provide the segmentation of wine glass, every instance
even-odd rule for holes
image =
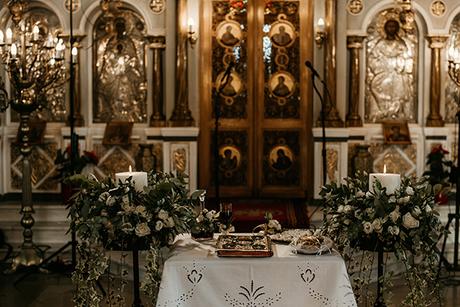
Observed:
[[[221,202],[220,207],[219,220],[220,218],[222,232],[227,235],[231,227],[232,219],[233,221],[232,210],[232,203],[222,203]]]

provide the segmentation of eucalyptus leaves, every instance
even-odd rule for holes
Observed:
[[[337,244],[345,259],[352,262],[362,250],[375,251],[381,246],[404,264],[406,269],[405,276],[411,290],[407,297],[418,306],[429,305],[434,296],[432,286],[436,276],[437,258],[435,247],[442,229],[438,214],[434,207],[434,193],[430,184],[425,178],[413,181],[408,178],[404,178],[399,189],[389,196],[378,181],[375,185],[373,193],[368,190],[368,175],[364,174],[358,174],[357,178],[346,178],[341,186],[335,183],[324,186],[320,194],[324,200],[324,208],[325,218],[323,226],[323,233],[333,239]],[[363,290],[363,270],[370,270],[361,265],[356,272],[349,272],[353,276],[357,276],[355,285]],[[367,279],[368,283],[371,275],[367,274]]]

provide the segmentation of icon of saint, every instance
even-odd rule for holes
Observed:
[[[291,168],[292,163],[291,159],[287,156],[284,150],[280,148],[280,149],[277,150],[277,156],[276,160],[272,165],[273,168],[280,171],[289,169],[290,166]]]
[[[236,156],[237,155],[234,155],[231,149],[228,148],[224,150],[224,155],[222,156],[221,154],[220,159],[220,169],[224,170],[225,171],[231,171],[236,169],[237,168],[238,160]]]
[[[288,86],[285,83],[285,77],[281,75],[279,76],[278,77],[278,83],[273,90],[273,93],[277,96],[281,97],[285,97],[289,95],[290,94],[290,90]]]
[[[232,83],[234,79],[232,75],[230,75],[229,74],[228,79],[225,85],[221,90],[221,94],[225,96],[230,97],[234,96],[237,94],[237,90],[236,92],[235,88]],[[225,80],[222,80],[222,82],[225,82]]]
[[[225,45],[229,46],[233,46],[239,42],[239,40],[232,32],[233,28],[231,25],[227,25],[224,33],[221,37],[221,42]]]
[[[371,94],[369,98],[371,102],[370,116],[375,120],[394,118],[404,118],[409,119],[413,117],[413,62],[412,53],[409,49],[407,44],[398,34],[400,30],[400,25],[398,21],[394,19],[388,19],[384,25],[384,37],[379,38],[374,47],[369,54],[368,66],[369,64],[370,77],[369,81]]]
[[[290,43],[292,39],[289,33],[286,32],[286,30],[285,26],[281,25],[280,27],[279,25],[279,32],[273,35],[272,38],[273,42],[277,45],[281,46],[285,46],[289,44]]]
[[[391,128],[391,132],[388,138],[389,141],[396,142],[404,142],[409,141],[409,139],[407,135],[403,133],[402,132],[400,126],[392,126]]]

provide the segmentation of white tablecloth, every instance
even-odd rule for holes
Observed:
[[[338,255],[298,255],[292,254],[288,246],[274,245],[274,256],[267,258],[225,258],[217,257],[212,246],[198,243],[187,237],[182,237],[177,241],[173,254],[165,263],[159,295],[156,307],[176,306],[205,307],[268,307],[287,306],[291,307],[304,306],[357,306],[350,284],[343,259]]]

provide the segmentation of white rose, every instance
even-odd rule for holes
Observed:
[[[130,212],[134,212],[136,208],[135,208],[134,204],[133,206],[130,202],[127,203],[123,202],[121,206],[124,211],[130,213]]]
[[[339,205],[337,211],[338,213],[342,213],[344,209],[344,206],[343,205]]]
[[[405,197],[398,199],[398,203],[400,204],[404,204],[409,202],[410,200],[410,196],[405,196]]]
[[[116,201],[115,197],[111,196],[109,196],[106,201],[106,205],[109,207],[112,206],[116,203]]]
[[[389,226],[388,229],[388,231],[391,235],[396,236],[399,234],[399,230],[400,231],[398,226]]]
[[[208,211],[205,207],[202,211],[202,213],[206,215],[208,212]]]
[[[277,220],[273,219],[271,220],[269,220],[268,225],[269,228],[275,229],[279,231],[280,229],[281,231],[281,226],[279,222]]]
[[[123,205],[124,204],[129,204],[130,202],[128,195],[124,195],[122,198]]]
[[[170,228],[174,227],[175,225],[174,219],[171,217],[170,217],[165,221],[164,222],[165,227]]]
[[[141,216],[144,217],[148,214],[147,213],[145,206],[136,206],[135,210],[135,214],[136,213]]]
[[[405,193],[406,191],[406,194],[410,195],[414,195],[414,191],[412,187],[407,187]]]
[[[412,211],[413,216],[416,217],[420,216],[421,212],[420,208],[417,206],[415,206]]]
[[[393,223],[397,223],[396,222],[399,218],[400,216],[399,207],[398,207],[390,213],[389,216]]]
[[[371,223],[369,222],[364,222],[363,225],[363,231],[367,234],[369,234],[373,232],[373,227]]]
[[[360,191],[356,192],[356,197],[361,198],[365,196],[365,193],[363,191],[359,190]]]
[[[101,193],[98,199],[101,202],[106,202],[110,196],[111,195],[107,192],[103,192],[102,195]]]
[[[419,221],[412,216],[409,212],[405,214],[402,219],[403,221],[403,225],[406,229],[410,229],[419,227]]]
[[[162,209],[161,209],[158,214],[158,218],[164,221],[166,221],[169,217],[169,216],[168,212]]]
[[[372,217],[375,213],[375,209],[373,208],[366,208],[365,210],[367,215]]]
[[[379,218],[375,219],[372,223],[372,226],[375,231],[375,232],[380,233],[382,232],[383,225],[382,224],[382,220]]]
[[[430,213],[432,210],[431,206],[430,205],[426,205],[425,210],[426,213]]]
[[[159,220],[156,222],[155,229],[156,231],[160,231],[163,227],[163,222]]]
[[[201,214],[200,213],[196,219],[197,222],[200,223],[204,221],[204,216]]]
[[[206,219],[211,220],[212,220],[214,215],[212,211],[210,211],[206,213]]]
[[[136,235],[140,237],[148,235],[152,232],[151,231],[147,223],[140,223],[136,225],[135,231]]]
[[[347,213],[351,213],[353,211],[353,207],[350,205],[346,205],[344,208],[344,212]]]

